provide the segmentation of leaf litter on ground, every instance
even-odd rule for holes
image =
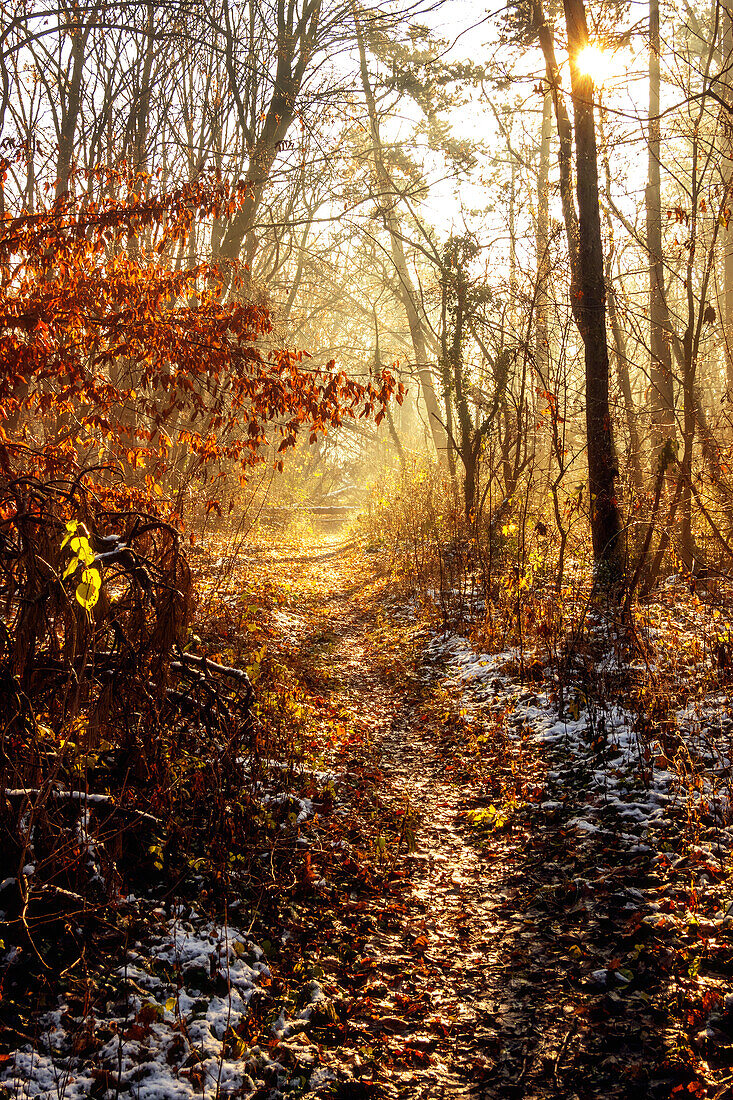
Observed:
[[[621,692],[609,668],[607,699],[589,690],[585,674],[559,714],[557,672],[541,654],[475,652],[465,638],[444,634],[380,575],[376,557],[326,540],[312,547],[284,547],[249,558],[220,585],[208,577],[216,613],[197,631],[197,648],[242,663],[257,660],[263,723],[280,707],[281,727],[262,764],[256,795],[275,835],[260,853],[271,869],[257,881],[258,896],[234,898],[225,923],[195,908],[170,910],[147,902],[146,930],[131,945],[92,1013],[76,1015],[62,1003],[35,1021],[45,1031],[6,1062],[2,1075],[12,1095],[54,1095],[134,1096],[298,1096],[652,1097],[729,1095],[733,1022],[729,816],[725,780],[730,761],[725,683],[699,696],[684,692],[673,712],[676,744],[667,725],[643,725],[643,706]],[[694,605],[675,629],[693,652],[700,639]],[[664,638],[678,606],[671,602],[644,637]],[[686,752],[693,783],[682,784],[680,759]],[[600,639],[600,653],[612,653],[615,644]],[[720,734],[711,744],[710,723],[719,722]],[[534,668],[530,682],[522,682],[522,666]]]

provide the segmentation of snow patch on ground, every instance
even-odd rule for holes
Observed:
[[[250,1095],[265,1069],[273,1083],[287,1083],[283,1070],[254,1047],[249,1052],[237,1033],[253,993],[270,972],[261,949],[242,934],[192,912],[159,919],[159,931],[134,946],[111,978],[109,999],[83,1018],[73,1016],[73,1008],[63,1002],[43,1018],[41,1040],[35,1047],[21,1047],[2,1068],[0,1078],[12,1096],[42,1100],[80,1100],[87,1097],[135,1096],[136,1100],[211,1100]],[[136,904],[133,898],[126,901],[129,908]]]
[[[631,850],[644,850],[648,832],[666,820],[671,810],[681,809],[684,796],[678,778],[667,764],[662,744],[654,738],[645,742],[635,729],[635,716],[622,706],[610,703],[590,706],[574,701],[575,716],[559,715],[552,684],[545,679],[539,684],[521,684],[519,675],[520,653],[515,648],[496,653],[475,652],[467,639],[450,633],[434,638],[426,649],[427,663],[440,670],[444,684],[459,691],[469,719],[493,711],[506,713],[508,736],[523,736],[550,749],[547,795],[540,808],[551,814],[567,805],[572,813],[563,826],[583,837],[610,835]],[[715,861],[733,844],[733,830],[729,829],[729,797],[714,777],[730,775],[733,752],[733,717],[722,721],[723,737],[710,738],[714,723],[731,712],[727,696],[717,695],[694,701],[676,715],[676,723],[691,760],[699,761],[700,777],[696,797],[716,820],[715,850],[705,849],[702,857]],[[585,776],[585,802],[579,807],[577,796],[577,775]],[[534,658],[524,653],[524,666],[528,667]],[[572,787],[572,806],[567,796]]]

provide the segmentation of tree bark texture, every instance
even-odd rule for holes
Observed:
[[[661,147],[660,130],[660,33],[659,0],[649,0],[649,124],[648,147],[648,180],[646,190],[646,233],[649,264],[649,300],[651,409],[653,429],[653,450],[656,458],[655,467],[665,446],[675,436],[674,398],[670,338],[670,325],[665,290],[663,257],[660,164]],[[656,467],[652,473],[656,479]]]
[[[576,185],[578,208],[577,300],[575,315],[585,352],[586,400],[586,424],[592,542],[595,561],[610,563],[616,572],[620,564],[620,544],[621,522],[615,484],[618,473],[613,441],[609,396],[609,363],[605,311],[606,300],[598,180],[598,164],[595,129],[593,81],[590,77],[581,73],[575,63],[576,56],[589,41],[583,0],[564,0],[570,62],[571,86],[575,121]]]
[[[570,296],[573,315],[584,346],[586,395],[586,424],[590,517],[594,560],[609,567],[613,578],[619,578],[623,571],[621,534],[622,528],[615,483],[618,473],[613,440],[609,398],[609,360],[605,313],[606,301],[598,181],[598,161],[595,130],[593,81],[579,70],[574,58],[589,43],[584,0],[563,0],[570,58],[571,89],[575,127],[575,163],[577,210],[572,196],[572,128],[563,97],[560,72],[555,56],[552,31],[546,22],[540,1],[536,0],[534,11],[539,41],[543,51],[555,109],[560,147],[560,190],[569,248],[571,276]]]

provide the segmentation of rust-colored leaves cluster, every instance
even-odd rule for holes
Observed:
[[[148,491],[171,474],[176,462],[190,470],[243,468],[266,459],[274,442],[278,458],[306,427],[312,439],[347,416],[380,415],[396,384],[387,372],[366,386],[356,383],[329,363],[325,369],[307,369],[304,353],[270,346],[271,322],[266,308],[245,300],[245,271],[208,262],[187,268],[182,262],[198,222],[233,214],[246,199],[246,190],[212,178],[165,193],[155,193],[154,182],[107,172],[107,198],[97,202],[66,196],[39,212],[16,217],[5,214],[0,229],[0,442],[24,442],[44,463],[44,473],[98,461],[118,464],[130,485],[147,480]]]

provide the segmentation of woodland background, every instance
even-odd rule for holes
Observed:
[[[688,946],[650,947],[636,1008],[650,1014],[650,1070],[630,1071],[624,1087],[722,1097],[730,1083],[728,877],[733,523],[733,12],[723,4],[520,1],[494,13],[474,3],[253,0],[39,3],[0,3],[0,823],[3,846],[0,904],[6,917],[0,1007],[14,1095],[36,1095],[62,1072],[74,1095],[117,1096],[138,1081],[144,1046],[158,1040],[158,1069],[209,1095],[263,1095],[334,1084],[287,1048],[295,1007],[288,984],[315,975],[280,934],[333,875],[333,898],[381,889],[413,846],[420,814],[379,796],[366,713],[400,710],[395,673],[460,783],[480,784],[478,810],[451,804],[474,839],[522,829],[538,806],[558,807],[534,749],[516,748],[507,732],[517,714],[532,737],[565,722],[568,801],[620,755],[645,793],[634,813],[668,783],[676,809],[650,872],[627,852],[617,862],[641,888],[657,890],[656,871],[696,868],[669,911],[719,923],[699,957]],[[462,632],[502,686],[502,714],[487,734],[420,680],[421,650],[441,630],[448,640],[436,660],[458,694],[465,690]],[[373,1086],[398,1063],[427,1066],[433,1053],[419,1036],[409,1053],[358,1055]],[[304,836],[315,806],[351,854],[341,862]],[[311,1015],[323,1048],[343,1046],[348,1008]],[[558,1090],[568,1043],[549,1026],[554,1047],[536,1087]],[[495,1063],[516,1091],[533,1075],[526,1052]],[[316,548],[347,559],[356,574],[311,572]],[[610,943],[581,950],[589,974],[632,973],[617,960],[591,970]],[[325,673],[323,648],[336,644],[320,601],[332,599],[343,640]],[[414,794],[424,756],[407,764],[379,744]],[[191,1022],[204,994],[213,1014],[195,1045]],[[358,824],[333,825],[348,798]],[[622,1087],[612,1066],[597,1096]],[[228,987],[228,1009],[213,1009],[220,983]],[[364,809],[359,774],[378,808]]]

